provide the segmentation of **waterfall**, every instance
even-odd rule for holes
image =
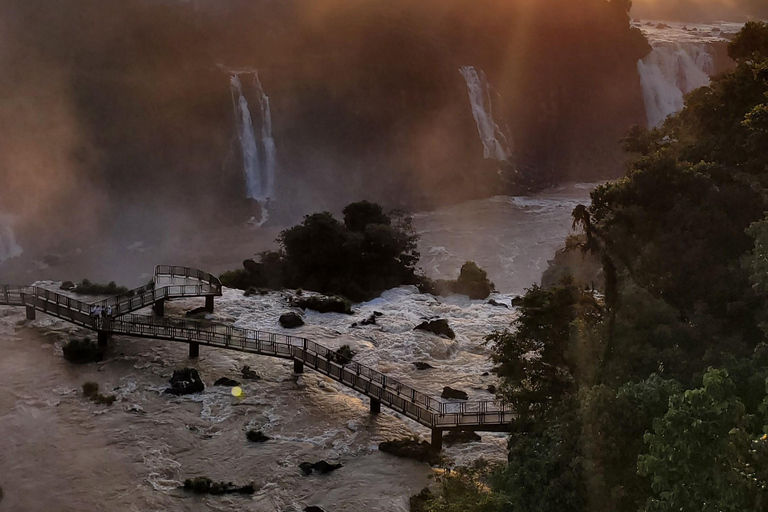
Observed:
[[[19,256],[23,253],[22,247],[18,245],[15,236],[15,234],[11,226],[11,219],[6,216],[0,215],[0,262]]]
[[[247,197],[258,202],[262,208],[262,217],[260,222],[253,222],[258,225],[262,225],[267,220],[268,214],[266,207],[270,199],[274,199],[275,174],[277,165],[276,154],[276,148],[272,132],[272,120],[269,99],[265,93],[257,72],[250,73],[236,73],[232,75],[230,81],[238,135],[241,144]],[[253,90],[260,103],[257,121],[260,125],[259,138],[254,127],[254,121],[241,79],[241,75],[251,75],[253,80]]]
[[[682,110],[684,106],[684,95],[700,87],[709,85],[714,68],[714,60],[710,46],[706,43],[672,42],[654,42],[652,52],[637,63],[644,98],[649,128],[659,127],[667,117]]]
[[[484,157],[503,161],[508,159],[510,154],[506,137],[493,118],[491,93],[489,84],[483,71],[478,72],[473,66],[464,66],[459,70],[466,82],[470,103],[480,138],[484,148]]]

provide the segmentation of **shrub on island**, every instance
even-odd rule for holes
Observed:
[[[113,280],[107,284],[94,283],[87,279],[83,279],[80,283],[69,289],[79,294],[88,295],[109,295],[111,296],[128,294],[130,290],[126,287],[117,285]],[[62,290],[64,285],[72,282],[66,282],[62,284]]]
[[[486,271],[481,268],[473,261],[468,261],[461,266],[459,277],[455,280],[438,280],[436,281],[424,280],[420,288],[423,292],[444,296],[451,294],[458,294],[465,295],[474,300],[479,300],[486,299],[489,295],[495,291],[495,284],[488,279]]]
[[[302,223],[283,231],[278,238],[279,250],[260,253],[258,260],[250,259],[244,261],[242,269],[232,270],[221,275],[221,281],[226,286],[245,290],[263,288],[273,289],[300,288],[325,294],[340,295],[355,301],[369,300],[387,289],[405,284],[417,284],[421,281],[415,273],[415,265],[420,255],[416,249],[418,238],[413,229],[410,217],[401,212],[385,212],[380,205],[366,201],[349,204],[343,211],[343,223],[328,212],[314,213],[305,217]],[[313,301],[306,306],[312,310]]]

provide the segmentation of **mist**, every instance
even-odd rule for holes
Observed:
[[[768,4],[763,0],[635,0],[632,9],[632,16],[636,18],[694,22],[709,22],[721,20],[726,21],[744,22],[750,19],[768,19]]]

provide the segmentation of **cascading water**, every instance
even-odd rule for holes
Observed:
[[[459,69],[466,83],[472,111],[484,149],[484,157],[503,161],[508,159],[510,155],[507,139],[503,132],[493,119],[492,102],[489,84],[483,71],[478,72],[473,66],[464,66]]]
[[[23,253],[22,247],[17,243],[15,234],[12,228],[10,219],[6,216],[0,215],[0,262],[19,256]]]
[[[709,85],[710,77],[714,70],[714,57],[710,46],[706,43],[674,42],[661,41],[653,43],[653,51],[638,63],[638,67],[649,127],[654,128],[660,126],[667,117],[683,109],[684,105],[684,95],[700,87]]]
[[[272,120],[269,99],[265,93],[257,72],[249,73],[253,78],[253,87],[259,99],[260,105],[259,121],[261,126],[260,137],[257,138],[253,119],[240,76],[247,73],[236,73],[231,76],[231,87],[239,140],[241,144],[247,197],[255,200],[262,206],[261,220],[252,222],[261,227],[268,219],[268,213],[267,206],[270,199],[274,199],[274,190],[276,167],[276,148],[272,132]]]

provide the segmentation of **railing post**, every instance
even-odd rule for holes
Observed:
[[[370,398],[370,413],[373,414],[379,414],[381,411],[381,401],[375,398]]]

